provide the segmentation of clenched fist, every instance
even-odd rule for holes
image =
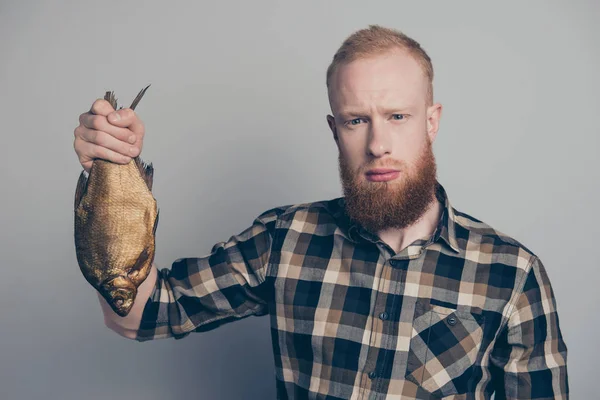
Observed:
[[[138,156],[141,152],[145,130],[143,122],[132,109],[126,108],[115,110],[105,99],[97,99],[89,111],[79,116],[79,124],[74,131],[74,149],[84,170],[89,173],[94,159],[102,159],[121,164],[128,164],[134,156]]]

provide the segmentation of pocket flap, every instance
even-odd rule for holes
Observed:
[[[466,385],[481,346],[483,331],[484,316],[461,309],[454,309],[443,306],[417,303],[415,313],[408,357],[406,379],[412,381],[431,393],[447,396],[447,395],[463,393],[466,389]]]

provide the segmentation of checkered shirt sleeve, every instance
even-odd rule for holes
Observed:
[[[268,314],[268,283],[266,283],[266,273],[272,241],[272,233],[278,214],[286,207],[279,207],[264,212],[254,220],[252,225],[239,234],[231,236],[229,240],[216,243],[208,256],[181,258],[172,263],[171,269],[164,268],[159,271],[153,291],[145,306],[136,339],[142,341],[172,337],[179,340],[194,331],[198,332],[210,330],[226,323],[253,315],[258,316]]]
[[[495,400],[506,399],[568,399],[569,392],[566,366],[567,358],[567,348],[560,329],[555,297],[546,271],[540,259],[534,256],[528,273],[525,277],[523,287],[515,302],[505,327],[500,334],[491,356],[497,391]]]

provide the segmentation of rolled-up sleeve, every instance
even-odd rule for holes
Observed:
[[[232,236],[228,241],[216,243],[208,255],[201,257],[181,258],[174,261],[170,269],[166,268],[159,270],[153,291],[145,306],[135,341],[143,341],[172,337],[179,340],[194,331],[207,331],[226,323],[253,315],[258,316],[267,314],[272,282],[266,278],[277,217],[285,210],[285,206],[265,211],[254,220],[252,225],[240,233]]]
[[[560,329],[555,296],[546,271],[540,259],[534,256],[521,292],[517,297],[505,328],[499,337],[492,353],[495,375],[496,399],[568,399],[569,393],[567,369],[567,348]]]

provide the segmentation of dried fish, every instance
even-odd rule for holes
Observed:
[[[144,163],[138,156],[125,165],[113,163],[107,160],[95,159],[87,178],[82,171],[77,184],[74,205],[75,210],[74,233],[76,252],[79,267],[85,278],[106,300],[113,310],[120,316],[126,316],[133,306],[139,285],[145,280],[150,271],[155,256],[155,237],[159,213],[156,201],[151,193],[153,181],[153,165]],[[106,92],[105,99],[117,110],[117,104],[114,92]],[[150,85],[138,93],[130,108],[134,109]]]

